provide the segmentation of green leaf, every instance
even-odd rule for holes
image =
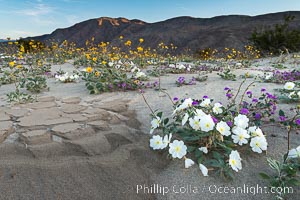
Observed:
[[[266,180],[270,179],[270,176],[264,173],[259,173],[259,174],[261,178]]]
[[[295,178],[293,178],[287,181],[287,185],[295,186],[299,186],[300,185],[300,181]]]
[[[285,114],[283,110],[279,110],[279,116],[285,116]]]
[[[164,119],[163,123],[165,124],[163,125],[167,125],[169,121],[169,118],[165,118],[167,119]]]

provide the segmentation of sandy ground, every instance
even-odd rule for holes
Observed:
[[[264,171],[269,173],[270,170],[266,161],[266,157],[280,158],[286,150],[287,139],[285,130],[273,127],[264,129],[268,140],[269,146],[267,154],[259,155],[255,154],[243,155],[243,170],[235,174],[234,181],[226,181],[211,172],[209,177],[203,177],[198,167],[194,166],[189,169],[184,169],[184,160],[177,160],[171,161],[167,159],[166,154],[150,150],[149,145],[150,112],[142,98],[138,92],[121,92],[107,93],[95,96],[90,96],[84,86],[84,82],[65,84],[58,83],[51,79],[47,81],[51,91],[41,94],[41,96],[54,96],[58,99],[77,96],[81,98],[83,102],[100,102],[109,105],[119,101],[128,105],[128,113],[123,115],[130,119],[125,123],[113,125],[111,130],[106,132],[99,131],[95,135],[68,142],[59,143],[53,142],[45,144],[26,146],[17,139],[12,141],[9,140],[0,145],[0,199],[115,199],[231,199],[235,200],[244,199],[273,199],[273,195],[263,193],[254,195],[252,191],[241,193],[224,193],[222,187],[267,187],[266,183],[259,178],[258,173]],[[208,81],[191,86],[176,87],[175,82],[180,75],[169,75],[161,77],[161,87],[166,89],[171,97],[188,97],[201,98],[204,94],[217,101],[225,99],[224,86],[236,88],[241,81],[224,81],[214,72],[208,75]],[[152,108],[165,111],[166,115],[170,114],[172,105],[168,98],[165,94],[147,88],[145,96]],[[13,85],[6,85],[0,87],[0,104],[2,109],[8,106],[5,100],[5,94],[12,89]],[[263,87],[272,92],[274,88],[282,87],[282,85],[264,83],[260,83],[251,89],[256,94]],[[271,60],[261,60],[256,63],[260,68],[268,68]],[[292,134],[292,147],[300,145],[299,135]],[[256,70],[257,66],[252,69],[237,70],[236,74],[243,74],[248,71],[252,73],[262,73]],[[289,199],[297,199],[300,193],[299,188],[294,188],[294,193],[289,195]],[[105,136],[110,146],[109,150],[104,149],[101,134]],[[61,66],[53,66],[53,69],[61,68],[73,70],[73,66],[67,63]],[[280,104],[280,108],[287,110],[292,105]],[[160,190],[153,191],[154,187],[169,190],[165,194]],[[295,63],[290,63],[286,65],[293,68]],[[184,76],[188,78],[196,75],[189,74]],[[151,78],[152,82],[158,78]],[[219,187],[221,192],[216,191]]]

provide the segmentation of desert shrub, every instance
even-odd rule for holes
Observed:
[[[276,25],[272,27],[268,27],[260,30],[258,30],[258,28],[254,30],[250,38],[250,40],[254,45],[255,46],[263,52],[265,53],[269,53],[271,52],[275,54],[279,54],[283,51],[295,52],[300,50],[300,29],[291,29],[289,25],[293,21],[295,17],[289,15],[284,18],[284,22],[281,24],[276,24]]]

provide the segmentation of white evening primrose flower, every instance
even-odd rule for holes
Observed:
[[[188,113],[186,113],[183,118],[182,121],[182,126],[184,126],[188,120],[189,116]]]
[[[186,98],[188,99],[185,99],[183,103],[176,108],[173,113],[174,115],[177,111],[181,111],[187,108],[192,106],[193,100],[190,98]]]
[[[206,154],[208,153],[208,151],[207,147],[202,147],[198,148],[199,150],[200,151],[201,151]]]
[[[201,107],[209,107],[211,102],[211,100],[207,98],[203,100],[200,104]]]
[[[234,118],[234,126],[235,124],[238,128],[239,127],[243,129],[246,129],[248,126],[249,119],[248,118],[246,115],[239,114],[238,116]]]
[[[268,80],[272,78],[274,76],[271,74],[269,74],[265,76],[265,79]]]
[[[188,158],[185,158],[185,168],[188,168],[195,164],[196,163],[192,160]]]
[[[218,103],[215,103],[213,108],[213,112],[216,114],[221,114],[223,112],[222,107],[223,107],[222,104]]]
[[[255,137],[251,139],[250,146],[251,146],[253,151],[258,153],[262,153],[262,150],[265,150],[263,151],[267,150],[267,144],[268,146],[266,139],[263,137]]]
[[[155,129],[159,127],[161,122],[160,117],[156,116],[156,117],[152,119],[151,123],[151,127],[150,134],[152,134]]]
[[[196,130],[196,131],[200,129],[200,122],[199,118],[195,117],[194,118],[190,118],[189,121],[190,126],[195,130]]]
[[[242,169],[241,159],[239,154],[238,151],[234,150],[233,152],[232,150],[229,156],[229,164],[233,170],[237,172]]]
[[[295,83],[291,82],[286,82],[284,86],[284,89],[289,90],[290,90],[294,89],[295,85]]]
[[[232,136],[233,142],[240,145],[240,146],[244,144],[247,144],[248,142],[248,140],[246,139],[250,138],[250,135],[246,132],[248,131],[239,127],[234,127],[232,131],[234,134]]]
[[[143,72],[137,72],[135,76],[135,78],[147,77],[145,76],[147,75]]]
[[[163,149],[167,147],[171,141],[172,135],[172,133],[168,134],[170,135],[165,135],[162,141],[162,144],[161,149]]]
[[[79,75],[75,74],[74,77],[74,79],[77,79],[75,80],[79,79]]]
[[[209,115],[207,115],[200,118],[200,127],[202,131],[207,132],[208,132],[214,129],[215,125],[215,124],[211,116]]]
[[[226,122],[222,121],[221,120],[218,124],[217,122],[216,129],[217,131],[224,136],[227,136],[231,135],[230,128]]]
[[[300,146],[297,147],[297,148],[289,150],[288,154],[288,158],[300,158]]]
[[[174,140],[173,142],[169,144],[169,152],[172,156],[174,158],[178,158],[180,159],[186,155],[187,151],[187,146],[185,145],[183,141]]]
[[[163,144],[162,137],[158,135],[154,135],[152,138],[151,140],[150,138],[150,147],[151,147],[155,150],[161,149],[161,148]]]
[[[296,93],[294,90],[293,92],[289,93],[288,98],[291,99],[295,97]]]
[[[208,170],[203,164],[199,164],[199,167],[203,175],[204,176],[208,176]]]
[[[250,137],[261,137],[265,138],[262,131],[259,127],[253,126],[251,127],[249,127],[248,130],[248,134],[252,136]]]
[[[110,67],[111,67],[115,64],[113,62],[109,62],[108,65]]]
[[[169,67],[171,68],[175,68],[175,64],[170,64]]]
[[[204,113],[201,109],[196,109],[195,113],[195,117],[199,118],[200,120],[200,118],[205,116],[208,114]]]

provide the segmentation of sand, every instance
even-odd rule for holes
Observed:
[[[29,110],[29,114],[25,112],[18,117],[11,117],[16,131],[7,137],[0,146],[0,199],[131,199],[248,199],[273,199],[272,194],[255,194],[248,192],[224,193],[223,187],[267,187],[266,183],[258,177],[258,172],[270,172],[266,159],[267,157],[280,158],[286,151],[287,138],[285,130],[275,127],[264,128],[269,145],[267,154],[259,154],[242,155],[243,168],[239,173],[235,173],[234,181],[226,181],[211,172],[208,177],[203,177],[198,167],[194,166],[189,169],[185,169],[183,160],[170,160],[165,153],[155,152],[149,148],[150,111],[138,92],[116,92],[97,95],[89,95],[82,81],[78,83],[61,84],[52,79],[48,79],[50,91],[42,93],[38,97],[49,98],[44,103],[31,105],[20,105],[10,106],[5,101],[5,94],[12,89],[13,85],[5,85],[0,88],[1,111],[13,108]],[[200,98],[205,94],[217,101],[225,101],[224,86],[236,88],[241,82],[240,78],[236,81],[224,81],[214,72],[208,75],[208,81],[191,86],[176,87],[175,82],[180,75],[172,74],[161,77],[161,86],[173,97],[191,97]],[[165,94],[148,88],[144,94],[153,109],[163,110],[168,116],[172,111],[172,104]],[[242,69],[236,70],[237,74],[251,73],[262,74],[258,69],[268,68],[275,59],[265,59],[256,61],[250,69]],[[44,109],[50,117],[53,111],[62,112],[65,118],[59,118],[55,123],[49,119],[35,119],[32,114]],[[58,138],[40,136],[24,137],[24,132],[37,130],[48,130]],[[272,92],[283,85],[264,83],[258,83],[252,90],[255,94],[263,87]],[[74,110],[68,108],[64,102],[67,97],[80,97],[80,102],[72,103]],[[59,66],[53,66],[54,72],[60,67],[66,71],[75,69],[70,63]],[[296,147],[300,144],[299,136],[293,133],[291,146]],[[299,188],[294,187],[294,194],[289,195],[289,199],[296,199],[299,195]],[[286,64],[290,68],[295,66],[294,60],[289,59]],[[280,108],[287,110],[292,105],[280,104]],[[100,120],[102,124],[97,124],[100,115],[109,118]],[[94,119],[91,112],[100,109]],[[188,79],[196,74],[183,75]],[[77,128],[70,124],[78,124],[81,128]],[[61,130],[61,124],[68,130]],[[68,123],[69,118],[74,121]],[[166,193],[162,195],[164,187]],[[152,81],[158,80],[152,77]]]

